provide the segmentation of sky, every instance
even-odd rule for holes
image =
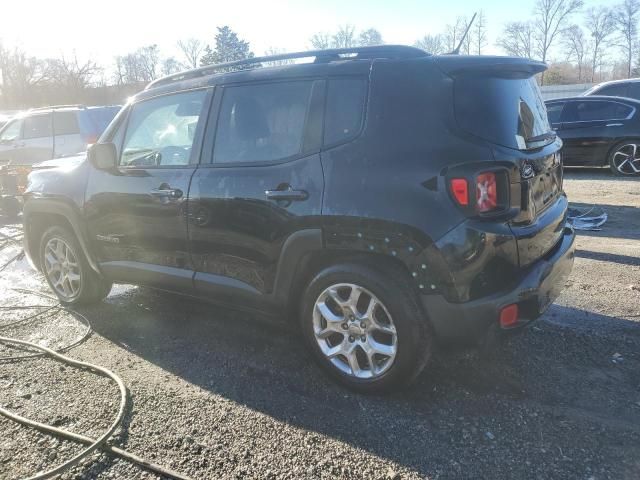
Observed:
[[[487,18],[489,38],[486,54],[501,54],[495,43],[505,21],[528,20],[534,0],[456,0],[452,1],[416,0],[267,0],[190,1],[106,0],[4,0],[0,14],[0,41],[9,45],[18,45],[32,55],[43,57],[71,56],[74,52],[80,60],[92,59],[103,65],[112,64],[114,56],[126,54],[143,45],[158,44],[164,56],[179,55],[176,45],[177,40],[193,37],[212,43],[217,26],[228,25],[243,39],[249,41],[255,54],[260,55],[271,47],[287,51],[307,50],[311,35],[320,31],[334,32],[339,25],[352,24],[360,31],[372,27],[380,31],[386,43],[412,44],[423,35],[441,33],[447,23],[453,23],[458,15],[468,15],[482,8]],[[608,4],[611,0],[587,0],[586,5]]]

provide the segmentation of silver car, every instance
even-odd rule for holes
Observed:
[[[98,138],[118,112],[121,106],[89,107],[78,105],[70,105],[33,109],[15,117],[0,129],[0,164],[12,163],[14,165],[30,165],[51,159],[67,157],[85,151],[88,145],[96,142]]]

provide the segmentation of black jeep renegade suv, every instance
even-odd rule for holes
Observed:
[[[156,80],[124,107],[85,159],[31,174],[24,207],[26,252],[63,303],[97,302],[107,296],[113,281],[146,285],[297,320],[308,346],[324,369],[348,386],[364,391],[388,389],[412,381],[429,361],[435,342],[478,340],[491,330],[515,329],[538,317],[559,294],[572,267],[575,235],[565,224],[567,200],[562,188],[561,142],[551,131],[534,76],[546,66],[526,59],[495,57],[432,56],[412,47],[386,46],[309,52],[201,68]],[[304,56],[315,61],[260,69],[260,62]]]

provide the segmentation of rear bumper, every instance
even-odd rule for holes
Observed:
[[[518,281],[516,287],[509,290],[464,303],[453,303],[448,301],[441,295],[424,295],[421,301],[440,341],[455,342],[465,343],[476,342],[483,339],[491,327],[498,327],[499,312],[504,306],[517,303],[519,307],[520,316],[517,324],[508,330],[516,329],[539,317],[560,294],[572,269],[575,251],[575,232],[568,225],[563,232],[562,238],[554,248],[542,258],[527,267]]]

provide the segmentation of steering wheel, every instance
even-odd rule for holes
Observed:
[[[160,149],[157,155],[157,160],[156,158],[157,165],[184,165],[188,163],[189,159],[189,149],[184,147],[174,146],[167,146]]]

